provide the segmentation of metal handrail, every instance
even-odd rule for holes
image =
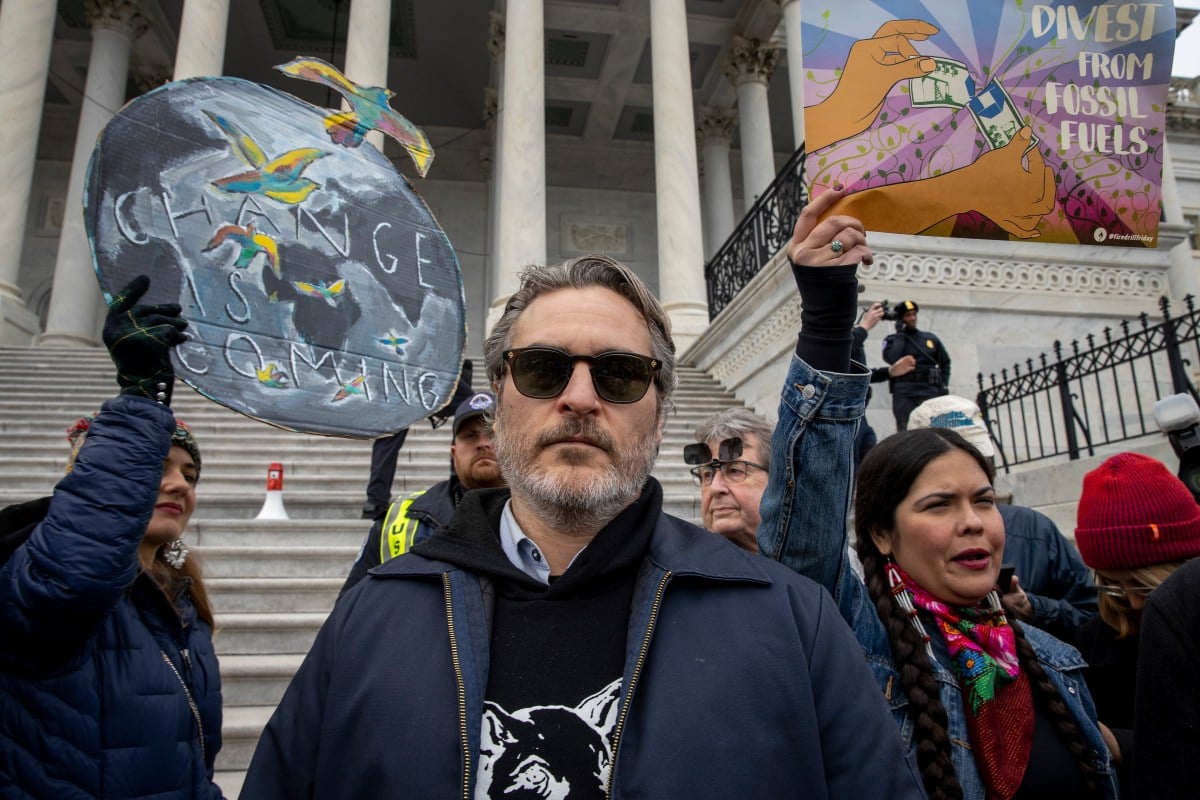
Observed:
[[[705,266],[710,322],[737,295],[790,238],[795,221],[808,199],[804,176],[804,149],[802,145],[758,198],[719,250]]]
[[[1031,358],[1000,371],[1000,381],[993,372],[986,387],[983,372],[978,373],[977,403],[997,445],[1004,468],[1065,455],[1071,460],[1094,454],[1097,448],[1159,433],[1150,413],[1153,402],[1166,395],[1187,392],[1200,399],[1189,373],[1189,367],[1200,363],[1200,317],[1191,294],[1184,298],[1186,313],[1171,318],[1169,300],[1160,298],[1161,321],[1152,324],[1148,314],[1140,314],[1137,325],[1128,320],[1120,323],[1120,336],[1107,326],[1099,342],[1093,333],[1085,337],[1086,348],[1077,340],[1071,342],[1068,353],[1061,342],[1055,341],[1053,360],[1044,352],[1036,360]]]

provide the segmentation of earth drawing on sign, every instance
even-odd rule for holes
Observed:
[[[457,382],[466,335],[463,283],[454,249],[420,196],[373,145],[328,122],[329,112],[269,87],[233,78],[199,78],[168,84],[131,102],[108,123],[92,156],[85,193],[85,221],[100,285],[108,299],[139,273],[152,277],[148,303],[179,302],[189,323],[188,340],[173,353],[177,376],[206,396],[250,416],[290,430],[372,439],[407,427],[448,403]],[[410,140],[428,142],[415,126]]]

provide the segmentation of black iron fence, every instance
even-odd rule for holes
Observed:
[[[803,170],[805,150],[800,147],[747,213],[721,248],[705,266],[710,322],[789,240],[797,217],[807,201]]]
[[[1099,343],[1093,333],[1086,336],[1086,348],[1078,340],[1072,342],[1068,351],[1056,340],[1052,359],[1045,354],[1001,371],[999,381],[994,373],[986,387],[983,373],[979,373],[977,402],[996,443],[1003,468],[1065,455],[1072,460],[1095,453],[1098,448],[1159,432],[1152,419],[1152,405],[1161,397],[1185,391],[1200,399],[1189,375],[1189,367],[1200,362],[1200,317],[1191,294],[1184,299],[1187,312],[1172,318],[1167,298],[1160,299],[1161,321],[1154,323],[1145,312],[1134,322],[1121,322],[1119,334],[1107,326]]]

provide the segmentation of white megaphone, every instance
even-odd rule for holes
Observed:
[[[289,518],[283,503],[283,466],[280,462],[270,463],[268,468],[267,487],[266,496],[262,507],[256,518],[262,520],[288,520]]]

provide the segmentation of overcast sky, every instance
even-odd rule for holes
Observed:
[[[1176,41],[1172,75],[1180,77],[1195,77],[1200,74],[1200,14]],[[1176,0],[1175,6],[1183,8],[1200,8],[1200,0]]]

